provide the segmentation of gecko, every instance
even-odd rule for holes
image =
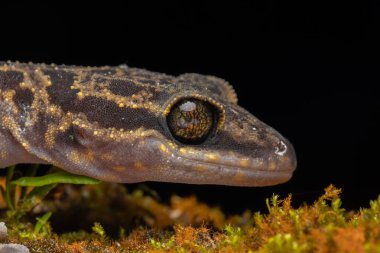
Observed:
[[[129,183],[151,181],[197,184],[212,184],[238,186],[267,186],[286,182],[291,178],[297,163],[294,149],[291,143],[275,130],[238,105],[237,96],[233,88],[227,81],[213,76],[190,73],[174,76],[126,66],[127,65],[94,67],[9,62],[0,62],[0,168],[23,163],[51,164],[74,174],[83,175],[109,182]]]

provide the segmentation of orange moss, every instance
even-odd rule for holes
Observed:
[[[222,213],[220,209],[216,208],[212,208],[203,203],[199,203],[195,196],[188,197],[186,198],[182,198],[178,196],[172,196],[171,201],[171,217],[178,220],[182,224],[191,224],[197,226],[201,226],[205,221],[217,228],[222,228],[224,224],[225,220],[224,214]]]
[[[315,253],[325,253],[329,251],[329,248],[331,248],[331,245],[329,245],[329,240],[326,234],[326,232],[322,231],[319,229],[315,229],[311,230],[307,239],[308,240],[312,242],[311,248],[312,247]]]
[[[371,202],[371,207],[357,212],[347,212],[341,207],[340,190],[332,186],[327,187],[324,194],[311,205],[305,205],[295,209],[291,205],[291,195],[282,200],[276,195],[267,201],[268,214],[260,214],[247,211],[240,215],[225,217],[221,210],[199,202],[194,196],[184,197],[173,196],[169,205],[162,204],[158,200],[139,191],[129,193],[120,185],[103,184],[98,186],[72,187],[62,187],[56,192],[41,204],[40,210],[53,211],[53,218],[74,222],[66,213],[72,209],[77,217],[82,210],[89,222],[99,221],[106,233],[104,237],[92,232],[81,232],[70,236],[53,234],[40,236],[33,240],[20,236],[20,231],[29,231],[33,233],[33,226],[16,224],[6,219],[11,236],[9,241],[26,245],[33,252],[59,253],[86,252],[107,252],[111,253],[132,252],[225,252],[280,253],[289,252],[304,253],[308,252],[325,253],[333,252],[342,253],[355,252],[360,253],[379,252],[380,238],[380,199]],[[124,232],[119,237],[114,233],[114,239],[110,239],[108,232],[120,228],[112,226],[116,224],[122,227]],[[27,225],[32,222],[24,217]]]
[[[361,227],[356,228],[350,227],[346,228],[337,228],[337,229],[333,237],[337,253],[348,253],[352,252],[359,253],[364,253],[364,244],[365,242],[364,229],[365,228]]]

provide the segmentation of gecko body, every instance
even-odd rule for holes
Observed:
[[[158,181],[201,184],[216,184],[246,186],[263,186],[281,183],[290,179],[296,166],[296,157],[292,145],[276,131],[236,104],[237,97],[232,87],[225,81],[216,77],[197,74],[184,74],[176,77],[121,65],[116,67],[93,67],[65,66],[11,62],[0,62],[0,167],[21,163],[32,163],[53,164],[71,173],[90,176],[104,181],[122,182]]]

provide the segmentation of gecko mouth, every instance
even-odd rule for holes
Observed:
[[[233,155],[217,156],[208,155],[200,157],[194,154],[195,155],[172,154],[175,158],[177,166],[191,168],[182,173],[185,178],[187,183],[202,184],[218,184],[238,186],[265,186],[279,184],[287,181],[291,178],[296,166],[296,159],[294,151],[291,146],[288,152],[280,155],[274,153],[266,158],[256,158],[238,157]]]

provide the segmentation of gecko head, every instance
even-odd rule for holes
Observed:
[[[279,184],[288,181],[291,177],[296,167],[296,155],[292,144],[278,132],[258,119],[253,115],[239,106],[237,102],[237,96],[231,85],[219,78],[195,74],[184,74],[177,79],[185,84],[163,105],[163,109],[160,119],[160,124],[163,130],[163,139],[157,138],[151,141],[160,143],[160,149],[156,152],[162,154],[162,161],[169,165],[168,169],[161,171],[159,179],[163,181],[171,181],[200,184],[215,184],[239,186],[263,186]]]
[[[296,166],[296,156],[291,143],[270,127],[236,104],[238,99],[231,86],[223,80],[213,77],[194,74],[186,74],[171,79],[165,84],[140,83],[133,83],[130,79],[104,80],[98,77],[90,83],[102,82],[96,94],[86,88],[89,84],[73,86],[65,94],[77,94],[80,98],[71,103],[66,113],[66,118],[58,129],[62,133],[53,140],[64,145],[53,145],[48,149],[50,162],[76,174],[83,174],[106,181],[125,182],[157,181],[200,184],[214,184],[244,186],[264,186],[282,183],[290,179]],[[144,78],[152,74],[144,71]],[[101,91],[106,86],[103,97]]]
[[[196,94],[183,94],[172,100],[167,106],[162,118],[161,123],[166,133],[165,137],[176,143],[160,141],[160,153],[164,153],[164,161],[171,164],[167,180],[174,174],[177,182],[181,180],[188,183],[233,185],[238,186],[263,186],[279,184],[288,181],[291,177],[296,166],[296,156],[292,144],[279,133],[233,102],[219,102],[207,96]],[[161,177],[166,173],[161,173]]]

